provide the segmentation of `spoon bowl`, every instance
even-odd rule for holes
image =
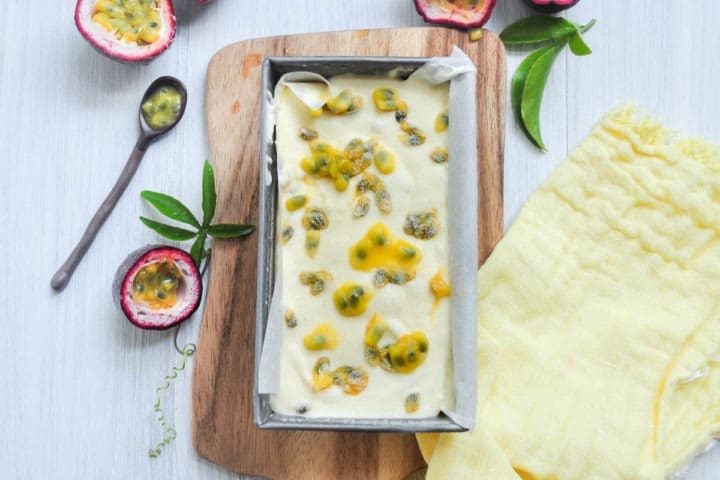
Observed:
[[[155,139],[172,129],[180,122],[184,114],[187,102],[187,91],[185,85],[178,78],[171,76],[162,76],[153,81],[146,90],[140,103],[139,110],[139,122],[141,131],[146,137]],[[181,98],[180,105],[180,109],[176,117],[172,123],[159,129],[153,128],[148,122],[142,108],[146,101],[157,91],[163,87],[171,87],[177,90]]]

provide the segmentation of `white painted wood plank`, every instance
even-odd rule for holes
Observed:
[[[563,153],[567,150],[566,139],[566,79],[565,70],[566,58],[563,53],[557,59],[549,77],[543,100],[540,119],[543,139],[550,153],[541,154],[524,136],[519,125],[515,120],[511,108],[509,94],[512,75],[519,64],[532,49],[522,48],[509,48],[507,52],[508,88],[505,159],[504,168],[504,215],[506,229],[510,224],[538,184],[539,179],[544,179],[560,162],[564,157]],[[519,0],[514,2],[498,2],[488,27],[498,33],[506,26],[535,12]]]
[[[5,2],[0,22],[0,110],[6,119],[0,129],[0,219],[6,233],[0,237],[0,309],[4,314],[0,350],[8,355],[0,365],[0,462],[5,478],[194,478],[221,479],[238,477],[198,458],[191,446],[190,372],[179,377],[174,389],[163,397],[166,410],[178,430],[178,440],[155,461],[144,455],[161,433],[153,414],[154,388],[177,360],[170,333],[142,332],[130,327],[110,302],[110,285],[115,268],[133,248],[160,240],[137,221],[138,215],[154,215],[138,198],[142,188],[175,194],[199,211],[200,169],[208,151],[204,120],[204,78],[210,56],[226,44],[253,37],[299,32],[422,25],[409,0],[276,0],[248,6],[248,2],[219,0],[203,6],[190,0],[175,0],[179,29],[173,47],[148,66],[120,65],[95,53],[74,29],[71,1],[36,0],[32,2]],[[585,0],[566,15],[579,22],[596,16],[599,23],[586,37],[596,53],[586,58],[561,56],[553,70],[543,104],[542,126],[549,153],[541,156],[526,142],[509,114],[506,138],[505,217],[507,225],[540,182],[585,135],[604,112],[623,101],[631,99],[670,124],[720,143],[716,122],[718,64],[712,60],[720,42],[714,23],[720,12],[720,4],[712,0],[658,3],[649,0],[592,2]],[[55,296],[48,287],[49,278],[73,246],[96,207],[112,185],[135,140],[138,99],[151,80],[162,74],[175,74],[187,83],[191,98],[185,118],[176,130],[151,148],[129,188],[65,292]],[[501,0],[488,27],[496,31],[529,12],[519,0]],[[718,479],[720,454],[717,450],[694,463],[689,479]],[[183,327],[180,338],[192,342],[198,335],[199,316]],[[523,56],[512,51],[508,56],[509,75]]]

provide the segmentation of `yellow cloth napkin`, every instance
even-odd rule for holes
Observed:
[[[468,434],[418,434],[421,450],[429,464],[428,479],[560,479],[661,479],[678,469],[720,432],[720,155],[715,147],[699,140],[670,140],[669,132],[651,119],[637,120],[630,108],[607,115],[589,138],[582,143],[530,199],[503,240],[479,272],[479,404],[476,430]]]

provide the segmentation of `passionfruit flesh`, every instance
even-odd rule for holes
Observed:
[[[122,39],[128,42],[134,42],[140,45],[151,44],[158,40],[162,21],[155,0],[99,0],[95,6],[96,13],[92,17],[92,21],[98,24],[108,31],[114,34],[117,39]]]
[[[117,270],[113,286],[113,295],[118,306],[133,325],[145,329],[166,329],[179,323],[188,318],[198,308],[202,294],[202,285],[201,276],[191,256],[185,251],[172,247],[161,245],[152,245],[137,250],[129,255]]]
[[[414,0],[417,11],[424,18],[426,22],[460,28],[466,29],[477,28],[485,24],[489,19],[496,2],[496,0]]]
[[[145,302],[151,310],[159,310],[171,308],[177,303],[177,297],[178,291],[182,284],[183,279],[177,266],[173,260],[166,260],[149,264],[143,267],[138,271],[133,280],[132,291],[133,300],[137,303],[141,302]]]
[[[147,62],[163,52],[171,43],[175,34],[175,18],[171,0],[78,0],[75,13],[76,26],[82,35],[99,51],[116,60],[130,62]]]

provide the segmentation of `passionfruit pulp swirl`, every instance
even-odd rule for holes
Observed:
[[[305,347],[309,350],[333,350],[340,343],[340,339],[334,327],[327,323],[320,323],[319,325],[305,336],[303,340]]]
[[[365,359],[372,366],[380,366],[388,372],[406,374],[412,373],[418,367],[423,364],[427,356],[429,345],[428,339],[424,332],[418,330],[401,336],[394,342],[380,347],[379,343],[389,330],[387,323],[375,312],[366,326],[365,337]]]
[[[316,360],[312,370],[312,386],[314,391],[319,391],[327,389],[334,385],[342,388],[343,392],[350,395],[356,395],[362,392],[367,386],[369,379],[368,373],[363,367],[341,366],[334,370],[330,370],[330,359],[327,357],[321,357]]]
[[[427,138],[425,134],[419,127],[409,124],[407,120],[408,116],[408,106],[406,102],[402,100],[397,89],[390,87],[378,87],[373,92],[373,101],[377,110],[381,112],[387,112],[394,111],[396,120],[403,134],[398,137],[403,144],[410,146],[418,146],[424,144]]]
[[[380,144],[373,138],[367,139],[355,138],[349,141],[345,147],[341,150],[326,142],[318,140],[316,134],[311,134],[311,130],[303,127],[300,132],[301,138],[306,138],[309,143],[310,155],[300,160],[300,167],[305,173],[313,177],[330,179],[333,183],[336,190],[342,192],[348,188],[350,179],[366,171],[373,163],[380,173],[389,174],[394,171],[396,162],[394,154],[388,149]]]

